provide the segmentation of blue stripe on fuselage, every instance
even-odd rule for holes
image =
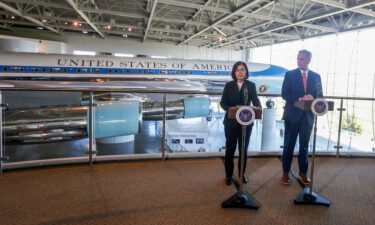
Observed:
[[[270,68],[269,68],[265,70],[254,72],[250,72],[250,76],[272,76],[283,77],[287,71],[286,69],[278,66],[272,65],[271,64]]]
[[[59,74],[70,73],[85,74],[120,74],[135,75],[139,74],[152,75],[206,75],[227,76],[230,76],[231,71],[216,71],[194,70],[184,70],[162,69],[141,69],[119,68],[78,67],[57,67],[35,66],[4,65],[0,65],[0,72],[15,73],[52,73]],[[287,70],[281,67],[271,65],[268,69],[260,71],[254,72],[250,72],[250,76],[283,76]]]

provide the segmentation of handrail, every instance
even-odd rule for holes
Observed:
[[[222,95],[222,92],[204,91],[188,91],[166,90],[137,89],[132,88],[110,87],[96,87],[84,88],[75,86],[71,86],[67,85],[63,87],[43,86],[45,87],[29,87],[20,85],[15,87],[6,86],[7,82],[5,80],[1,81],[0,79],[0,95],[2,91],[54,91],[83,92],[94,92],[98,93],[105,92],[111,92],[134,93],[141,93],[145,94],[149,93],[156,94],[162,94],[166,95],[170,94],[189,95],[209,95],[213,96],[218,95]],[[334,99],[341,100],[341,107],[336,110],[340,111],[340,116],[339,121],[340,125],[338,129],[338,135],[337,146],[334,147],[338,150],[335,152],[336,156],[339,156],[339,149],[343,147],[340,144],[341,125],[342,115],[342,100],[347,100],[375,101],[375,98],[359,97],[328,96],[325,96],[325,98],[330,99]],[[258,94],[258,96],[265,97],[281,97],[281,94]],[[91,146],[89,153],[90,153],[90,161],[91,167],[93,161],[92,157],[95,152]],[[3,163],[3,159],[1,156],[1,148],[0,150],[0,174],[1,172],[1,166]],[[24,83],[27,84],[27,81],[25,81]],[[90,137],[92,134],[90,131]],[[92,116],[90,112],[90,117]],[[90,139],[90,143],[92,142]],[[18,84],[22,83],[20,82]]]
[[[114,92],[137,93],[143,93],[166,94],[191,94],[214,95],[222,95],[222,92],[204,91],[186,91],[164,90],[158,90],[140,89],[118,88],[109,88],[105,87],[91,88],[80,88],[71,86],[71,87],[68,86],[64,88],[58,87],[59,88],[53,87],[34,88],[22,87],[2,87],[0,82],[0,91],[58,91],[81,92],[95,92],[99,93],[106,92]],[[327,99],[359,100],[370,101],[375,101],[375,98],[361,97],[355,97],[333,96],[323,96]],[[265,97],[281,97],[281,94],[263,94],[259,93],[258,96]]]

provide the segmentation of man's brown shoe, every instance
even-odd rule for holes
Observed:
[[[289,174],[284,172],[281,179],[281,183],[285,185],[290,185],[290,183]]]
[[[298,179],[303,183],[303,184],[308,185],[312,182],[311,181],[307,175],[300,172],[299,173]]]

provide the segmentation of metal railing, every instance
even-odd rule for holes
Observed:
[[[164,91],[156,90],[143,90],[135,89],[113,88],[88,88],[66,87],[62,88],[40,87],[36,88],[22,87],[2,87],[0,83],[0,97],[1,111],[3,111],[3,105],[1,101],[2,98],[1,91],[53,91],[76,92],[88,92],[90,95],[88,107],[89,111],[88,117],[89,121],[89,130],[88,134],[89,140],[88,161],[92,168],[94,161],[119,160],[126,160],[152,158],[157,159],[166,160],[166,158],[171,158],[171,154],[167,154],[166,137],[167,139],[166,130],[167,111],[166,107],[167,95],[200,95],[219,96],[223,93],[221,92],[189,91],[172,91],[168,90]],[[148,156],[132,156],[128,157],[120,156],[104,156],[98,157],[94,148],[94,123],[93,125],[94,108],[96,105],[94,101],[93,94],[100,92],[115,92],[132,93],[153,94],[163,94],[163,124],[161,149],[161,154],[151,154]],[[29,167],[37,165],[48,165],[69,163],[76,162],[87,162],[85,157],[74,160],[67,158],[59,160],[48,160],[32,162],[6,163],[7,158],[3,156],[3,150],[4,142],[2,133],[3,131],[2,117],[0,117],[0,173],[2,173],[3,168],[8,169],[24,167]],[[326,99],[333,100],[337,100],[340,102],[339,106],[334,106],[339,113],[338,120],[337,144],[333,147],[337,150],[333,153],[336,157],[340,157],[340,149],[343,149],[342,142],[342,123],[345,111],[344,104],[344,100],[363,101],[375,101],[375,98],[336,97],[338,96],[326,96]],[[209,153],[192,153],[188,155],[188,157],[211,156],[209,157],[223,156],[224,152],[217,152]],[[361,153],[357,154],[354,152],[345,152],[345,155],[374,156],[374,154],[370,153]],[[273,152],[259,152],[255,155],[272,155],[280,154],[280,149]],[[279,98],[280,95],[259,94],[260,96],[268,98],[275,97]]]

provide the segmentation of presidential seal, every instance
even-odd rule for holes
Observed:
[[[243,106],[239,108],[236,113],[236,118],[237,122],[241,124],[242,125],[249,125],[253,123],[255,118],[255,113],[253,109],[249,106]]]
[[[268,89],[268,85],[263,83],[259,85],[258,90],[259,93],[265,93]]]
[[[328,102],[324,99],[322,98],[318,98],[314,100],[311,105],[311,110],[313,114],[317,116],[321,116],[327,113],[328,109]]]

